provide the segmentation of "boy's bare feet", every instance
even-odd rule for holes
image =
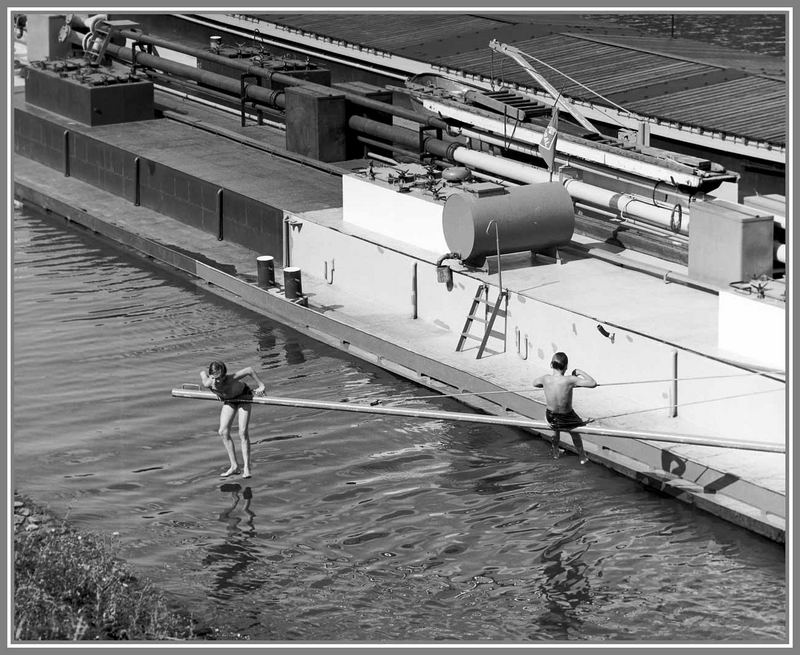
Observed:
[[[231,466],[226,472],[220,475],[220,477],[225,478],[239,473],[240,472],[238,466]]]
[[[250,470],[247,468],[245,468],[242,475],[243,478],[250,478],[251,476]]]

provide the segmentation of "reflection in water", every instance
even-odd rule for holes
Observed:
[[[246,487],[243,492],[241,486],[237,483],[228,483],[222,485],[220,489],[223,492],[230,492],[232,499],[232,503],[229,508],[220,513],[219,520],[227,523],[228,536],[232,537],[242,532],[246,533],[249,536],[255,536],[255,531],[254,520],[255,514],[250,508],[252,500],[252,491],[250,487]],[[241,510],[241,514],[233,514],[242,499],[244,500]],[[239,524],[242,520],[242,514],[247,516],[244,529],[240,528]]]
[[[570,553],[567,547],[583,536],[584,520],[573,522],[574,516],[566,520],[568,532],[557,538],[541,553],[541,560],[544,564],[539,588],[546,601],[546,607],[537,620],[540,630],[552,638],[567,639],[570,633],[581,633],[583,606],[592,604],[592,593],[587,574],[590,567],[583,561],[583,557],[589,549],[589,543],[576,552]]]
[[[275,325],[271,322],[263,322],[258,325],[255,335],[258,345],[258,350],[261,354],[261,359],[266,368],[288,365],[290,366],[303,364],[306,360],[303,350],[303,345],[291,337],[281,336],[285,340],[281,344],[284,354],[282,359],[277,348],[278,338],[275,334]]]
[[[225,483],[219,488],[225,494],[229,494],[231,499],[230,505],[220,512],[218,520],[226,524],[226,537],[223,542],[208,547],[202,566],[215,570],[212,596],[222,599],[230,598],[241,592],[252,591],[261,587],[264,581],[246,574],[252,564],[257,563],[256,550],[250,540],[257,535],[254,520],[256,515],[251,508],[253,496],[252,490],[249,486],[244,489],[237,483]]]
[[[286,362],[289,366],[303,364],[306,360],[304,355],[302,346],[293,340],[285,342],[284,347],[286,358]]]

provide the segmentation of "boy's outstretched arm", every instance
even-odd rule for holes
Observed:
[[[594,378],[584,371],[580,369],[575,368],[573,372],[574,376],[579,377],[575,384],[576,387],[594,388],[598,385]]]
[[[257,382],[259,386],[256,390],[256,393],[263,393],[265,389],[265,385],[261,379],[259,378],[254,369],[250,366],[249,366],[238,371],[234,375],[234,379],[240,379],[249,375],[251,377]]]

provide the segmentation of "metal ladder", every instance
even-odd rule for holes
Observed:
[[[495,321],[498,316],[506,317],[507,311],[500,306],[507,297],[508,291],[501,290],[496,302],[492,304],[488,298],[489,284],[480,284],[477,290],[456,347],[456,351],[461,351],[467,339],[471,339],[480,341],[476,359],[481,359],[490,337],[501,338],[505,341],[505,334],[492,329]],[[473,321],[484,324],[484,331],[482,336],[473,335],[469,332]],[[488,318],[479,317],[476,312],[481,305],[485,306]],[[491,308],[491,314],[488,313],[488,308]]]

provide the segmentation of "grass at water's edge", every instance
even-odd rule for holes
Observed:
[[[236,634],[223,634],[218,630],[200,626],[190,614],[171,605],[164,595],[148,581],[137,577],[116,554],[119,546],[114,537],[76,531],[64,521],[55,518],[30,499],[15,494],[14,505],[14,562],[13,641],[136,640],[164,641],[189,640],[234,640],[243,638]]]

